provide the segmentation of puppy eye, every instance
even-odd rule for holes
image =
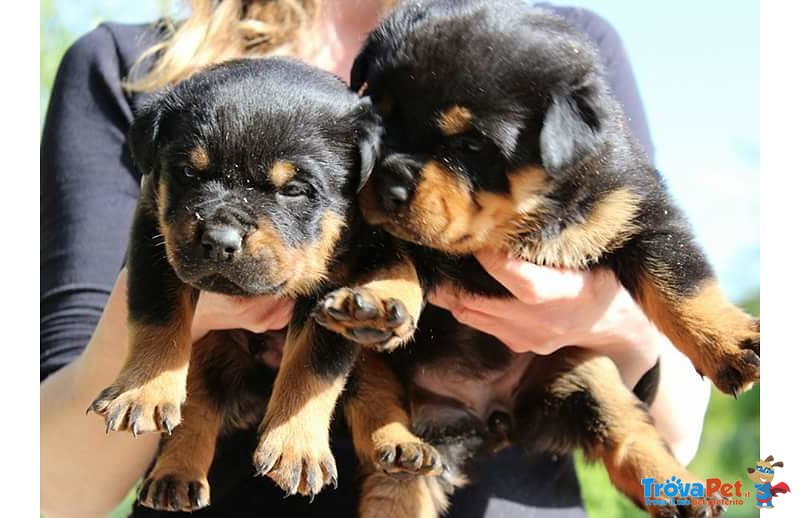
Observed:
[[[451,147],[453,147],[459,151],[472,154],[477,154],[485,151],[487,147],[487,143],[485,139],[479,136],[467,135],[463,135],[455,138],[452,142]]]
[[[308,185],[297,181],[292,181],[287,184],[281,188],[277,193],[281,196],[292,198],[306,197],[309,195],[310,189]]]
[[[190,166],[184,166],[183,169],[183,176],[188,179],[193,179],[197,177],[197,174],[195,170]]]

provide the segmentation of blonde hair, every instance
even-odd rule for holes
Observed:
[[[124,85],[126,89],[136,92],[153,91],[182,80],[201,68],[230,59],[258,55],[266,55],[280,51],[291,52],[291,47],[298,39],[298,35],[313,22],[323,0],[189,0],[191,15],[177,27],[170,19],[162,22],[167,37],[145,51],[136,61]]]

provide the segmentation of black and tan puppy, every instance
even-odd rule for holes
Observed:
[[[759,380],[759,323],[725,299],[685,219],[626,126],[623,112],[608,90],[595,48],[562,19],[514,1],[473,0],[409,2],[395,10],[369,37],[353,68],[351,88],[366,92],[381,113],[385,128],[382,159],[359,197],[365,219],[414,244],[414,266],[425,289],[445,280],[470,293],[503,297],[511,295],[485,272],[470,254],[488,248],[543,265],[581,269],[603,266],[611,268],[650,318],[719,390],[735,395]],[[576,349],[566,349],[548,358],[520,366],[520,359],[487,364],[474,357],[473,375],[513,371],[513,396],[505,395],[506,412],[475,415],[485,430],[494,427],[523,446],[560,453],[580,446],[593,458],[603,458],[617,487],[641,504],[640,477],[684,473],[663,443],[634,396],[624,388],[610,360]],[[351,329],[361,329],[367,321],[355,307],[386,305],[382,296],[362,286],[331,293],[317,317],[321,323],[355,339]],[[440,383],[459,360],[459,348],[445,347],[428,362],[403,369],[416,394],[447,392]],[[446,323],[427,329],[445,341],[458,334]],[[384,454],[395,450],[376,444],[374,459],[380,471]],[[440,430],[449,420],[425,411]],[[390,481],[382,490],[376,481],[374,493],[397,491]],[[705,510],[686,507],[680,512],[701,513]],[[377,331],[387,328],[371,320]],[[416,493],[405,500],[424,499]],[[413,422],[420,426],[418,409]]]
[[[360,196],[363,213],[370,223],[382,225],[396,236],[451,256],[465,257],[481,248],[493,248],[542,265],[573,268],[610,267],[660,329],[723,392],[735,395],[759,380],[759,323],[726,300],[681,211],[673,203],[658,172],[651,167],[626,125],[623,111],[610,94],[593,46],[558,18],[514,2],[462,1],[407,4],[373,32],[353,68],[352,87],[364,86],[385,119],[385,149],[378,169]],[[499,295],[497,285],[474,280],[460,268],[476,263],[467,260],[419,262],[424,277],[455,277],[474,291]],[[426,264],[437,265],[425,272]]]
[[[220,393],[206,386],[205,367],[235,371],[215,377],[235,380],[242,362],[212,350],[230,339],[211,339],[211,349],[192,353],[189,330],[199,289],[235,295],[273,295],[296,299],[279,372],[261,427],[261,437],[254,459],[257,472],[270,476],[289,493],[314,494],[337,477],[328,439],[329,420],[360,346],[316,324],[310,316],[320,294],[356,281],[368,284],[373,276],[391,277],[391,286],[397,286],[396,275],[378,275],[382,267],[391,272],[406,263],[382,232],[366,228],[355,205],[356,193],[374,166],[381,129],[368,99],[361,99],[335,76],[288,59],[239,60],[201,71],[151,102],[137,117],[129,134],[134,159],[144,176],[142,193],[135,215],[128,256],[129,354],[114,384],[101,392],[90,408],[105,418],[107,430],[162,431],[173,433],[163,451],[175,453],[171,460],[162,453],[153,475],[202,482],[212,455],[218,429],[236,411],[220,401]],[[206,502],[195,484],[184,484],[179,508],[194,508]],[[179,429],[191,357],[196,364],[184,423]],[[144,500],[158,507],[160,499],[145,491]],[[413,299],[401,306],[413,308]],[[355,334],[368,343],[369,336]]]

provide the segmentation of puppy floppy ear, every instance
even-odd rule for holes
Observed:
[[[129,147],[135,164],[142,174],[145,175],[153,171],[155,164],[158,137],[163,108],[162,96],[158,96],[150,101],[139,110],[134,119],[128,134]]]
[[[556,175],[564,169],[576,165],[584,156],[597,152],[603,140],[601,135],[608,120],[607,99],[598,85],[590,85],[571,90],[565,94],[553,94],[548,108],[545,114],[539,140],[542,163],[548,173]]]
[[[360,191],[366,183],[379,157],[383,129],[380,117],[375,111],[369,98],[364,97],[359,100],[357,108],[357,129],[359,164],[359,178],[356,192]]]

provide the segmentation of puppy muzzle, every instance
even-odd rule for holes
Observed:
[[[403,211],[409,204],[413,196],[415,188],[415,181],[422,164],[407,155],[393,154],[386,157],[379,165],[375,173],[376,195],[382,209],[388,214],[397,214]]]

